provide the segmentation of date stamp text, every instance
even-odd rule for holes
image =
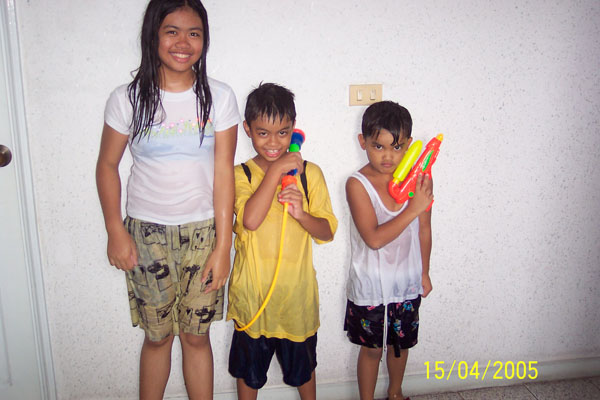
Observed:
[[[441,361],[430,362],[428,361],[424,363],[426,370],[426,379],[447,380],[454,374],[461,380],[471,379],[478,380],[492,379],[495,380],[526,380],[524,379],[535,380],[538,376],[537,361],[496,361],[488,360],[486,365],[477,361],[471,362],[453,360],[452,363]]]

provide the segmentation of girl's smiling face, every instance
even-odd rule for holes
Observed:
[[[192,68],[202,55],[203,47],[203,24],[198,14],[189,7],[185,6],[176,10],[165,17],[159,29],[158,36],[158,55],[161,62],[160,68],[161,74],[167,80],[175,74],[189,74],[194,75]]]

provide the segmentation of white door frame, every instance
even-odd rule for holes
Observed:
[[[13,137],[13,161],[15,165],[21,212],[21,223],[23,231],[27,273],[30,290],[36,350],[38,357],[39,374],[43,399],[56,400],[56,392],[55,379],[45,299],[41,259],[35,209],[34,192],[26,125],[23,89],[16,12],[15,0],[1,0],[0,11],[0,28],[5,31],[6,42],[0,46],[6,49],[6,66],[8,78],[7,86],[10,117],[12,121]]]

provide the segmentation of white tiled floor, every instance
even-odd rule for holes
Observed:
[[[453,393],[445,393],[426,395],[410,396],[411,400],[524,400],[600,400],[600,376],[568,380],[528,383],[514,386],[498,387],[457,392]]]

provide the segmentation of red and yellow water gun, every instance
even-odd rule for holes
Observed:
[[[435,162],[440,150],[440,146],[443,139],[443,134],[439,134],[429,141],[425,148],[425,150],[421,155],[414,166],[410,169],[418,155],[420,154],[422,147],[422,142],[418,140],[411,145],[405,154],[402,160],[394,172],[392,180],[388,183],[388,191],[398,204],[402,204],[414,196],[416,182],[418,175],[423,174],[431,176],[431,168]],[[430,211],[433,201],[426,210]]]

